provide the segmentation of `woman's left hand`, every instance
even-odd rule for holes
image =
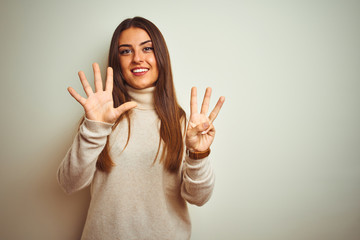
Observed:
[[[200,152],[205,151],[209,148],[213,141],[215,136],[215,129],[213,125],[213,122],[216,118],[225,100],[225,97],[220,97],[216,105],[208,117],[207,114],[210,102],[211,92],[211,88],[207,88],[205,94],[202,105],[200,113],[198,113],[197,104],[197,90],[195,86],[191,89],[190,112],[190,118],[187,129],[186,134],[186,147],[191,151]]]

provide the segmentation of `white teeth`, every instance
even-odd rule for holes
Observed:
[[[133,70],[134,73],[145,72],[149,70],[147,69],[137,69]]]

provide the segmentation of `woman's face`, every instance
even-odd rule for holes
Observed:
[[[120,35],[119,40],[119,54],[121,70],[127,84],[134,88],[138,89],[142,89],[154,86],[158,78],[159,73],[155,56],[152,42],[150,37],[144,29],[138,28],[133,28],[133,27],[123,31]]]

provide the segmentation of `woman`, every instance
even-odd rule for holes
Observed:
[[[58,169],[58,181],[67,193],[75,192],[91,184],[91,200],[83,232],[82,239],[190,239],[191,226],[186,202],[201,206],[210,198],[214,185],[214,175],[209,161],[210,146],[214,138],[215,132],[213,123],[224,101],[224,97],[220,98],[212,112],[207,116],[211,92],[210,87],[206,91],[200,113],[197,109],[197,97],[196,88],[191,89],[191,112],[188,125],[183,109],[178,105],[175,94],[168,50],[163,36],[154,24],[144,18],[137,17],[123,21],[114,32],[110,47],[105,90],[103,88],[98,64],[93,64],[95,92],[91,88],[83,72],[78,73],[87,97],[83,98],[72,87],[68,88],[69,92],[84,108],[85,116],[72,145]]]

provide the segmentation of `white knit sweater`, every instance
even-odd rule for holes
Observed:
[[[80,190],[91,184],[91,200],[82,236],[82,240],[95,239],[93,240],[136,239],[190,239],[191,225],[186,201],[201,206],[210,198],[214,185],[214,175],[210,163],[209,157],[199,160],[192,160],[186,156],[178,173],[169,173],[158,160],[153,164],[158,149],[160,121],[154,109],[153,100],[154,87],[138,90],[128,87],[130,97],[139,105],[133,111],[131,117],[131,136],[127,147],[123,150],[127,140],[128,132],[128,123],[124,118],[114,130],[110,124],[85,119],[78,132],[71,147],[59,167],[57,176],[59,183],[66,193],[70,193]],[[109,174],[96,170],[96,161],[106,142],[109,134],[110,156],[117,166],[114,166]]]

